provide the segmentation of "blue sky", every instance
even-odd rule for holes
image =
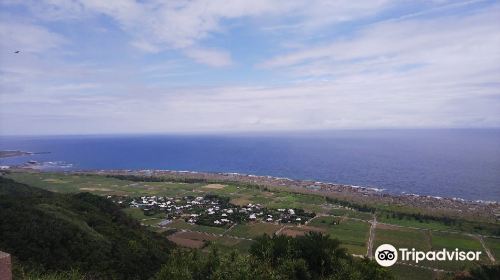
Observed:
[[[0,0],[0,134],[198,133],[386,128],[500,127],[500,1],[406,1],[374,0],[366,1],[198,0],[152,1],[124,0],[120,1],[80,0]]]

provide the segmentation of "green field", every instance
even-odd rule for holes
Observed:
[[[381,211],[377,216],[379,222],[388,224],[404,226],[405,227],[411,227],[423,229],[428,229],[442,231],[454,231],[468,233],[472,233],[484,235],[498,235],[500,232],[499,222],[495,223],[477,220],[465,220],[461,219],[457,220],[450,219],[447,223],[442,220],[439,220],[439,215],[437,220],[422,218],[420,220],[408,215],[402,215],[399,217],[393,213],[389,213],[385,211]],[[418,214],[418,208],[413,210]],[[403,209],[407,213],[410,209]]]
[[[225,232],[226,230],[226,228],[220,227],[215,227],[200,225],[194,225],[194,226],[192,229],[192,230],[197,231],[216,234],[221,234]]]
[[[414,248],[418,250],[422,250],[426,251],[431,249],[431,245],[427,231],[418,230],[403,228],[398,227],[378,226],[375,231],[375,242],[373,247],[374,249],[383,244],[390,244],[398,248]]]
[[[500,238],[484,238],[484,242],[485,242],[487,247],[489,248],[491,253],[493,254],[495,258],[497,263],[500,262]]]
[[[395,218],[387,214],[381,214],[376,216],[379,222],[384,223],[403,226],[408,227],[422,228],[426,229],[441,230],[451,230],[454,228],[446,225],[440,222],[428,220],[429,221],[419,221],[415,219],[406,217],[401,219]]]
[[[436,232],[432,232],[431,237],[432,246],[432,250],[440,250],[444,248],[450,250],[454,250],[457,248],[464,251],[482,251],[481,256],[481,262],[489,263],[489,261],[485,252],[484,252],[479,240],[473,237],[461,234],[449,233]],[[467,261],[449,261],[431,262],[423,261],[421,265],[425,265],[452,271],[461,270],[467,267],[471,267],[474,263]]]
[[[360,219],[365,220],[369,220],[373,219],[373,217],[371,213],[362,212],[350,209],[340,208],[334,208],[329,211],[329,214],[337,216],[347,216],[345,217]]]
[[[194,226],[194,225],[188,223],[181,219],[177,219],[173,221],[167,226],[169,227],[178,229],[182,229],[193,230]]]
[[[192,195],[197,196],[206,193],[211,193],[238,199],[245,204],[251,203],[260,204],[269,208],[301,208],[311,212],[317,212],[321,211],[321,206],[325,201],[324,197],[315,195],[296,193],[282,190],[270,191],[261,190],[258,188],[246,187],[242,187],[231,184],[227,184],[221,189],[204,188],[208,184],[196,183],[149,182],[138,182],[118,179],[99,175],[77,175],[62,173],[34,173],[14,172],[5,176],[19,182],[46,189],[51,191],[64,193],[79,192],[89,192],[100,195],[120,195],[137,196],[146,195],[179,196]]]
[[[319,217],[315,219],[307,225],[318,227],[325,229],[328,234],[333,237],[338,239],[342,242],[342,246],[348,249],[350,253],[360,255],[365,255],[367,250],[366,245],[368,239],[370,224],[366,222],[359,221],[346,219],[335,225],[331,223],[339,219],[334,217],[324,216],[326,217]]]
[[[205,184],[192,184],[161,182],[136,182],[124,180],[97,175],[76,175],[61,173],[12,173],[5,177],[13,179],[18,182],[60,193],[84,192],[88,192],[100,195],[124,195],[133,196],[152,195],[175,196],[180,196],[192,193],[192,191],[204,185]]]
[[[132,217],[138,220],[139,220],[160,219],[165,218],[166,214],[164,213],[157,213],[153,215],[149,216],[144,215],[144,213],[142,209],[138,208],[124,208],[123,211]]]
[[[445,248],[449,250],[455,250],[455,248],[466,251],[482,251],[483,249],[479,241],[473,237],[461,234],[437,232],[426,230],[420,230],[397,227],[385,227],[376,229],[374,249],[380,245],[387,243],[399,248],[407,248],[411,250],[412,248],[423,251],[438,250]],[[426,266],[446,270],[453,271],[460,270],[473,264],[470,262],[454,261],[420,261],[418,265]],[[487,255],[483,252],[481,256],[481,261],[488,262]]]
[[[431,270],[422,268],[414,267],[400,264],[396,264],[388,268],[392,272],[396,279],[413,280],[431,280],[438,279],[439,275],[438,273]]]
[[[206,252],[209,252],[212,248],[216,248],[222,252],[231,252],[235,250],[241,253],[247,254],[250,249],[250,248],[254,241],[238,239],[227,237],[221,237],[216,240],[209,243],[209,245],[205,249]]]
[[[261,235],[265,233],[265,234],[272,235],[282,227],[282,226],[270,223],[253,222],[251,223],[243,224],[239,224],[233,227],[227,234],[230,235],[239,237],[248,238],[252,239]]]

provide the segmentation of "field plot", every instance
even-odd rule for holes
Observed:
[[[240,237],[252,239],[261,235],[265,234],[272,235],[283,226],[271,223],[254,222],[255,223],[239,224],[234,227],[227,233],[228,235]]]
[[[110,186],[118,187],[119,186],[125,186],[127,182],[102,176],[84,176],[60,173],[12,173],[5,176],[15,180],[18,182],[45,189],[56,192],[64,193],[79,192],[82,187],[85,191],[96,193],[108,192],[113,190]]]
[[[192,224],[190,224],[181,219],[175,219],[177,220],[173,220],[172,223],[168,224],[169,229],[170,228],[173,228],[181,230],[185,229],[190,230],[194,230],[192,229],[196,226]]]
[[[431,245],[429,237],[427,231],[396,227],[382,225],[378,225],[375,232],[375,240],[373,248],[375,249],[382,244],[390,244],[398,248],[414,248],[420,250],[427,251],[431,249]]]
[[[281,234],[293,237],[301,236],[307,234],[307,233],[312,231],[325,233],[327,229],[322,228],[307,226],[286,226],[285,228],[281,230],[280,234]]]
[[[365,220],[369,220],[373,219],[373,217],[371,213],[362,212],[354,210],[342,208],[334,208],[329,211],[329,214],[337,216],[343,216]]]
[[[452,251],[456,249],[468,251],[482,251],[482,247],[479,241],[473,237],[465,235],[459,234],[438,232],[426,230],[421,230],[383,225],[378,225],[376,230],[374,248],[375,250],[379,245],[387,243],[399,248],[406,248],[410,249],[414,248],[417,250],[425,251],[440,250],[444,248]],[[471,266],[473,262],[467,261],[421,261],[417,265],[452,271],[459,270],[465,267]],[[483,252],[481,256],[481,261],[487,261],[487,255]]]
[[[192,230],[197,231],[209,233],[216,234],[221,234],[225,232],[226,230],[226,228],[222,227],[215,227],[200,225],[194,225],[194,226],[192,229]]]
[[[339,239],[342,243],[343,247],[347,248],[350,253],[360,255],[365,255],[367,250],[366,245],[368,239],[370,224],[366,222],[346,219],[342,220],[337,225],[332,223],[339,221],[339,217],[323,216],[315,219],[307,225],[325,229],[327,234],[328,234],[332,237]]]
[[[396,264],[391,267],[387,268],[392,272],[396,279],[413,280],[431,280],[438,279],[439,273],[428,269],[415,267],[400,264]]]
[[[247,205],[253,202],[249,199],[250,197],[248,196],[237,196],[239,197],[235,197],[230,200],[230,203],[235,204],[233,205],[243,206]]]
[[[195,248],[201,248],[205,246],[207,242],[208,241],[212,241],[218,239],[212,235],[193,232],[183,232],[181,231],[168,236],[167,238],[171,241],[182,247]]]
[[[420,221],[416,219],[408,217],[404,217],[404,216],[400,218],[391,216],[390,214],[381,214],[377,216],[379,222],[384,223],[403,226],[407,227],[411,227],[424,229],[441,230],[453,230],[453,227],[446,225],[441,222],[429,220],[422,220]]]
[[[236,250],[237,251],[244,254],[247,254],[251,246],[254,242],[254,241],[249,240],[232,238],[232,237],[223,236],[213,241],[211,241],[205,250],[208,251],[213,248],[216,248],[222,252],[231,252]]]
[[[218,227],[213,227],[200,225],[192,224],[188,223],[181,219],[176,219],[166,226],[169,228],[174,228],[180,230],[185,230],[196,231],[214,234],[222,234],[225,230],[226,232],[226,228]]]
[[[325,201],[324,197],[316,195],[296,193],[281,191],[275,191],[274,194],[274,199],[271,200],[267,197],[266,205],[270,208],[300,208],[305,210],[309,212],[321,212],[322,209],[321,206]]]
[[[227,186],[220,184],[210,184],[206,185],[202,187],[203,189],[216,190],[224,189]]]
[[[207,252],[214,248],[216,248],[222,252],[227,252],[238,251],[241,253],[248,253],[249,250],[254,241],[242,239],[235,238],[227,236],[222,236],[214,235],[207,233],[194,232],[186,231],[178,231],[166,237],[173,242],[180,246],[190,248],[198,248],[196,249],[204,248],[203,251]]]
[[[179,197],[188,195],[199,196],[209,193],[230,197],[232,203],[239,205],[246,205],[250,203],[259,204],[269,208],[301,208],[309,212],[322,212],[321,206],[325,201],[324,197],[315,195],[297,193],[281,190],[275,190],[271,191],[252,187],[246,187],[229,184],[179,183],[169,182],[140,182],[125,180],[99,175],[94,175],[88,174],[76,175],[68,173],[40,173],[14,172],[5,176],[20,182],[52,191],[65,193],[82,192],[88,192],[100,195],[135,196],[151,196],[155,195],[160,196]]]
[[[163,182],[137,182],[119,179],[98,175],[78,175],[62,173],[12,173],[5,176],[19,182],[56,192],[64,193],[83,192],[88,192],[100,195],[138,196],[147,195],[180,196],[192,193],[206,184],[191,184]]]
[[[166,226],[169,228],[174,228],[180,230],[187,230],[203,232],[217,234],[222,234],[227,228],[221,227],[216,227],[206,226],[202,225],[190,224],[186,222],[182,219],[175,219],[171,223]],[[126,208],[122,210],[132,217],[140,221],[142,225],[155,226],[162,221],[165,216],[165,213],[158,213],[151,216],[145,216],[142,210],[138,208]]]
[[[484,238],[484,241],[486,245],[495,258],[496,262],[499,263],[500,261],[500,238]]]
[[[138,208],[124,208],[123,211],[132,217],[140,221],[145,220],[156,219],[160,219],[165,218],[166,214],[164,213],[157,213],[153,215],[149,216],[144,215],[144,211],[142,209]]]
[[[475,238],[467,235],[451,233],[435,232],[431,232],[431,238],[432,250],[440,250],[444,248],[451,251],[455,250],[457,248],[463,251],[481,251],[480,262],[489,262],[488,258],[486,254],[483,250],[483,248],[479,241]],[[460,270],[474,265],[474,263],[470,261],[423,261],[422,265],[453,271]]]

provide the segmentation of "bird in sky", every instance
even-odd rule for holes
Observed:
[[[21,52],[18,50],[17,51],[13,52],[17,54]]]

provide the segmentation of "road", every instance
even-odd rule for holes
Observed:
[[[484,250],[492,263],[495,263],[495,259],[493,255],[490,251],[486,246],[484,242],[483,237],[480,235],[475,236],[477,237],[477,238],[480,242]]]
[[[368,256],[371,260],[373,257],[373,241],[374,243],[376,225],[377,225],[376,215],[373,215],[373,220],[369,222],[371,223],[371,224],[369,237],[367,247],[367,258]]]

